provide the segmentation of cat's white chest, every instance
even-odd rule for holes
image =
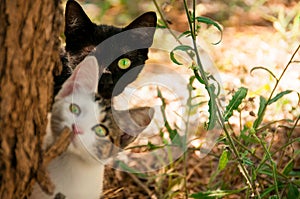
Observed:
[[[103,165],[97,162],[93,164],[81,160],[76,157],[72,157],[62,155],[56,159],[51,162],[48,168],[52,182],[55,184],[55,194],[62,193],[68,199],[77,199],[81,198],[94,199],[99,199],[101,195],[102,191],[102,186],[104,167]],[[36,185],[34,189],[33,195],[32,199],[53,199],[55,196],[49,196],[42,192],[40,188]]]

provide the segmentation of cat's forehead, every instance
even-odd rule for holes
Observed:
[[[101,24],[102,25],[97,25],[95,29],[95,38],[97,38],[97,41],[95,41],[95,45],[97,45],[101,42],[123,31],[121,30],[123,29],[113,26],[112,26]]]
[[[83,92],[75,92],[70,95],[69,95],[64,98],[64,102],[77,104],[78,105],[88,106],[92,104],[97,104],[94,99],[95,99],[95,95],[91,93]]]

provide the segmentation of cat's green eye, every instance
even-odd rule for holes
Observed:
[[[95,133],[96,135],[100,137],[104,137],[108,135],[108,130],[105,126],[101,124],[99,124],[95,125],[92,129]]]
[[[126,69],[130,67],[131,65],[131,60],[127,58],[123,58],[119,60],[118,63],[118,67],[121,69]]]
[[[69,107],[69,109],[71,112],[72,113],[78,116],[79,114],[80,116],[81,111],[80,107],[76,104],[71,103]]]

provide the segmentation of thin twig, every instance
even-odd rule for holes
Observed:
[[[45,152],[44,157],[44,164],[48,165],[51,160],[60,155],[66,150],[69,145],[71,141],[71,130],[68,128],[64,128],[60,136],[56,139],[54,144]]]
[[[144,185],[145,184],[141,182],[134,174],[130,173],[127,174],[141,187],[141,188],[145,190],[151,199],[157,199],[157,198],[153,193],[148,187]]]
[[[182,45],[182,43],[175,34],[170,28],[167,21],[164,16],[156,0],[153,0],[153,2],[159,14],[161,19],[164,23],[164,25],[165,25],[167,29],[170,33],[175,39],[178,43]]]
[[[43,154],[42,161],[37,172],[37,181],[43,191],[49,194],[53,194],[55,186],[54,185],[51,180],[46,168],[50,161],[61,154],[66,150],[69,145],[71,141],[70,136],[71,138],[71,133],[70,129],[66,128],[65,128],[52,146]]]

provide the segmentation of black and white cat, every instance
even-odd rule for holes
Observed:
[[[92,56],[88,56],[78,65],[70,77],[65,81],[56,97],[53,105],[47,133],[45,139],[45,146],[52,144],[66,126],[72,130],[72,140],[66,151],[63,154],[51,161],[47,168],[51,179],[55,186],[55,192],[52,197],[44,193],[36,183],[30,199],[53,199],[55,194],[61,193],[68,199],[77,199],[82,198],[95,199],[99,199],[102,192],[102,188],[104,169],[104,165],[107,159],[116,155],[119,151],[133,141],[138,132],[142,131],[151,121],[153,114],[152,108],[146,107],[120,111],[114,110],[114,116],[102,100],[95,101],[95,93],[98,87],[99,67],[96,58]],[[134,135],[127,134],[134,131]],[[114,122],[118,119],[118,125]]]
[[[124,28],[105,25],[97,25],[92,23],[79,4],[73,0],[69,0],[66,5],[65,26],[66,46],[61,56],[63,67],[61,74],[54,74],[54,93],[55,99],[52,109],[50,121],[45,139],[45,145],[51,145],[64,128],[68,127],[72,130],[73,136],[72,141],[66,152],[52,161],[48,167],[51,179],[55,185],[55,194],[60,193],[70,199],[86,198],[93,199],[98,199],[102,192],[102,184],[105,161],[116,154],[134,140],[139,133],[150,123],[153,115],[153,108],[145,107],[119,111],[115,110],[111,107],[111,99],[122,92],[127,85],[136,79],[148,57],[148,48],[152,45],[156,22],[156,14],[152,12],[145,13]],[[44,193],[36,183],[31,198],[35,199],[42,199],[55,198]],[[117,89],[113,92],[115,85],[122,76],[131,69],[137,69]],[[126,32],[125,37],[115,36]],[[87,55],[93,52],[96,57]]]
[[[71,74],[77,65],[90,53],[94,51],[98,60],[101,72],[101,76],[99,82],[98,92],[103,98],[108,99],[121,93],[128,84],[135,80],[142,69],[146,60],[148,59],[148,48],[152,45],[157,21],[156,12],[148,12],[143,14],[134,20],[127,26],[122,28],[106,25],[97,25],[91,22],[91,21],[82,8],[75,0],[69,0],[66,5],[65,18],[65,31],[66,45],[61,57],[63,65],[63,71],[58,75],[54,75],[54,96],[58,93],[63,83]],[[120,78],[131,69],[136,69],[126,79],[123,85],[118,85],[118,88],[114,88]]]

